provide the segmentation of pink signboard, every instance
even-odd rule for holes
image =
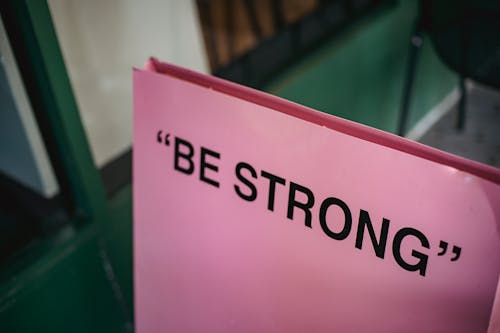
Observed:
[[[145,70],[134,70],[134,147],[133,156],[135,320],[137,332],[485,332],[499,332],[498,309],[494,307],[500,268],[500,170],[454,156],[377,130],[328,115],[251,89],[152,60]]]

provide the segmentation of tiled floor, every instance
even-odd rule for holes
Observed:
[[[467,100],[465,131],[461,132],[456,129],[457,109],[456,105],[432,127],[419,141],[427,145],[461,156],[500,168],[500,91],[497,91],[475,84],[470,87]]]

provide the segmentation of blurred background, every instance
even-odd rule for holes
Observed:
[[[89,332],[133,332],[131,171],[132,115],[132,67],[141,68],[150,56],[264,91],[330,114],[368,125],[496,167],[500,166],[500,7],[499,1],[391,0],[301,0],[5,0],[1,2],[0,49],[0,332]]]

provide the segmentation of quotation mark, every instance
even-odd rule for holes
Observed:
[[[170,133],[165,134],[165,136],[162,135],[162,130],[159,130],[157,133],[157,142],[159,143],[163,143],[167,146],[171,145],[170,144],[170,139],[169,141]]]
[[[457,246],[453,246],[452,253],[455,255],[449,260],[452,261],[457,261],[459,258],[461,254],[461,248]],[[448,243],[444,241],[440,241],[440,245],[439,246],[441,250],[438,254],[438,256],[444,256],[448,249]]]

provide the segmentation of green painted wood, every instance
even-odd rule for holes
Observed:
[[[372,126],[390,132],[395,132],[400,111],[405,77],[410,39],[417,15],[417,1],[401,0],[381,14],[367,18],[342,37],[333,39],[311,55],[276,78],[265,90],[284,98],[306,105],[324,112]],[[416,72],[416,80],[410,110],[409,129],[455,87],[458,81],[456,75],[446,68],[437,57],[429,40],[425,38]]]
[[[41,108],[48,120],[50,129],[55,138],[55,143],[59,158],[62,163],[64,176],[69,181],[71,194],[77,213],[85,217],[101,219],[105,217],[105,193],[101,179],[93,161],[67,73],[50,14],[47,2],[42,0],[5,0],[2,9],[10,19],[15,21],[20,31],[8,32],[10,39],[14,38],[21,47],[13,49],[26,85],[35,86],[35,92],[30,91],[30,101],[35,108]],[[17,34],[12,38],[12,32]]]
[[[8,286],[9,290],[3,290],[0,299],[0,332],[127,332],[131,330],[131,324],[124,320],[122,310],[108,279],[107,269],[102,259],[102,252],[96,227],[89,225],[71,235],[64,243],[46,252],[44,256],[32,264],[20,274],[14,277],[4,286]]]
[[[20,67],[29,75],[24,76],[25,83],[35,87],[29,97],[32,103],[47,116],[49,129],[54,136],[57,154],[62,162],[64,176],[69,180],[69,188],[77,213],[66,227],[33,243],[15,258],[15,262],[0,270],[0,332],[127,332],[132,330],[132,299],[131,204],[130,187],[126,193],[108,202],[100,176],[92,158],[71,87],[46,1],[38,0],[5,0],[1,5],[3,19],[7,12],[16,25],[15,38],[21,49],[16,55]],[[119,271],[115,270],[113,260],[117,261]],[[129,228],[119,228],[123,223]]]
[[[115,194],[109,203],[109,218],[105,226],[105,237],[107,246],[108,254],[112,262],[117,282],[121,288],[126,319],[132,322],[133,314],[133,267],[132,252],[133,248],[132,239],[132,186],[130,185],[125,187]]]
[[[88,223],[78,228],[70,225],[28,249],[31,255],[22,257],[19,264],[24,268],[14,274],[0,274],[0,332],[132,332],[133,302],[132,265],[132,203],[131,188],[129,184],[109,200],[109,217],[106,221],[104,229],[93,223]],[[104,238],[107,245],[103,247],[102,242]],[[113,269],[108,266],[112,261]]]

